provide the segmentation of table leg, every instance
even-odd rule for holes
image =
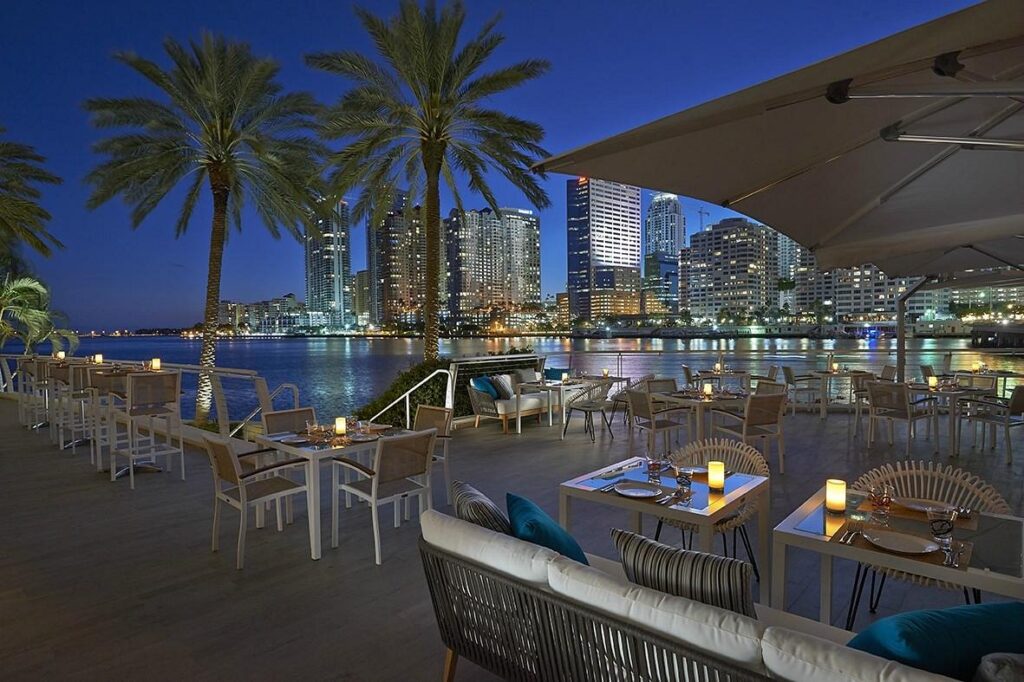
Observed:
[[[520,402],[521,394],[517,391],[516,398],[516,430],[517,434],[521,434],[521,409]]]
[[[700,402],[697,402],[696,407],[696,438],[698,441],[705,439],[705,411],[704,404]]]
[[[559,499],[559,523],[567,532],[571,532],[571,504],[572,498],[563,491],[561,491]]]
[[[958,426],[957,403],[956,399],[950,395],[948,408],[949,416],[949,457],[953,458],[957,456],[957,434]]]
[[[773,542],[772,557],[770,602],[772,608],[779,610],[785,610],[786,553],[787,547],[783,541],[777,538]],[[762,585],[767,584],[766,579],[762,578]]]
[[[827,415],[828,394],[829,388],[829,378],[826,374],[821,377],[821,382],[819,400],[820,405],[819,412],[819,416],[822,420],[826,419]]]
[[[769,587],[772,583],[772,568],[770,562],[771,527],[770,522],[770,490],[767,483],[758,500],[758,527],[759,535],[758,542],[757,561],[760,568],[760,587],[759,602],[767,606],[769,602]]]
[[[825,624],[831,624],[832,591],[832,556],[827,554],[822,553],[820,555],[820,588],[819,621]]]
[[[320,479],[319,462],[311,457],[306,464],[306,473],[308,512],[308,521],[311,556],[313,560],[321,559],[320,494]],[[333,490],[331,494],[336,494]]]
[[[548,423],[549,427],[553,426],[553,393],[551,390],[547,390],[547,400]]]
[[[710,525],[700,525],[698,531],[699,535],[698,540],[698,550],[708,554],[713,553],[714,527]]]

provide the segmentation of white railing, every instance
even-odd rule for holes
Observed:
[[[411,428],[412,419],[411,410],[411,395],[417,390],[429,382],[435,377],[439,375],[444,375],[447,381],[445,407],[453,408],[453,398],[454,394],[452,382],[453,378],[451,371],[446,369],[437,369],[398,397],[377,413],[370,418],[371,422],[375,420],[400,403],[404,401],[405,405],[406,420],[406,428]]]
[[[252,410],[235,428],[231,429],[229,436],[233,437],[244,429],[256,417],[267,411],[272,411],[274,399],[286,390],[290,390],[292,394],[292,408],[295,409],[299,408],[299,389],[295,384],[289,383],[283,383],[268,394],[266,405],[261,399],[261,404]]]

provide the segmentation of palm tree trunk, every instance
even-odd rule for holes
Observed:
[[[426,192],[424,204],[426,251],[424,303],[423,310],[424,336],[424,357],[426,361],[436,360],[439,355],[439,329],[438,310],[440,242],[440,218],[439,195],[440,157],[432,154],[424,154],[426,177]]]
[[[205,307],[202,331],[202,342],[199,365],[204,369],[215,367],[221,272],[226,230],[226,216],[229,190],[225,185],[217,184],[211,179],[214,207],[210,246]],[[196,399],[195,424],[204,424],[208,422],[212,404],[212,382],[210,373],[200,371]]]

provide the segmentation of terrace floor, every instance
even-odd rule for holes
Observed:
[[[387,523],[382,527],[383,566],[375,566],[368,510],[356,507],[344,513],[341,548],[328,548],[329,506],[323,508],[325,551],[321,562],[310,561],[304,511],[297,508],[296,523],[279,533],[271,527],[249,531],[245,571],[234,570],[235,512],[224,512],[220,553],[209,552],[213,489],[205,456],[193,451],[186,456],[187,481],[165,474],[139,475],[133,492],[125,479],[113,483],[89,466],[87,448],[60,453],[43,434],[27,432],[17,424],[15,403],[0,400],[0,518],[0,670],[5,679],[73,678],[88,679],[237,679],[436,680],[441,675],[442,651],[416,547],[419,530],[415,519],[396,530]],[[556,516],[559,482],[626,457],[625,429],[618,422],[614,441],[603,435],[592,445],[578,421],[563,443],[556,428],[525,423],[523,435],[502,435],[496,423],[458,430],[451,443],[452,473],[500,501],[507,490],[528,496]],[[836,412],[821,422],[815,413],[787,417],[787,474],[773,478],[773,526],[834,475],[851,481],[868,468],[904,456],[900,430],[893,448],[881,443],[868,453],[852,433],[852,416]],[[1024,447],[1012,468],[1004,465],[1001,451],[977,453],[965,447],[958,464],[987,479],[1007,498],[1016,514],[1024,514]],[[614,557],[608,529],[628,524],[624,514],[597,506],[578,506],[573,530],[586,551]],[[791,551],[786,610],[816,616],[818,564],[812,555]],[[962,603],[960,593],[888,584],[877,617],[905,610]],[[836,625],[844,616],[854,565],[839,561],[836,568]],[[463,661],[457,680],[488,680],[489,675]],[[931,459],[933,446],[922,437],[915,444],[914,457]],[[439,472],[434,507],[447,512]],[[858,628],[872,620],[863,604]],[[330,472],[323,470],[325,491]]]

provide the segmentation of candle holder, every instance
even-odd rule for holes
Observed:
[[[55,355],[56,359],[59,361],[64,361],[66,357],[66,355],[65,351],[57,351]]]
[[[102,364],[103,362],[103,355],[101,354],[95,354],[93,357],[93,362],[96,364]]]
[[[826,488],[825,507],[827,512],[834,514],[844,514],[846,510],[846,481],[838,479],[828,479],[826,482]]]
[[[938,387],[939,382],[938,377],[934,376],[929,376],[927,379],[929,389],[934,390]]]
[[[152,358],[150,362],[150,369],[154,371],[160,371],[162,366],[160,358]]]
[[[335,435],[342,436],[346,435],[347,431],[347,421],[345,417],[336,417],[335,422]]]
[[[602,374],[604,378],[608,378],[610,374],[610,370],[606,368],[602,369]]]
[[[561,382],[563,383],[567,383],[569,379],[569,373],[565,372],[563,372],[561,376]]]
[[[709,461],[707,465],[708,471],[708,486],[711,491],[722,492],[725,486],[725,464],[721,461]]]
[[[712,398],[714,390],[712,383],[708,382],[703,384],[703,395],[704,399],[710,400]]]

